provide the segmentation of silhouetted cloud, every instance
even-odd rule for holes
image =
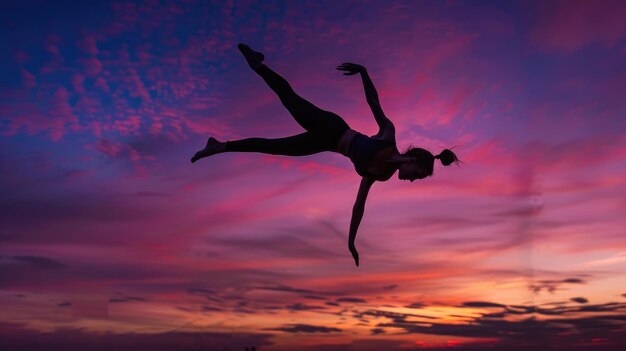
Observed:
[[[187,292],[192,295],[202,295],[204,296],[216,294],[214,290],[199,288],[190,288],[186,290],[188,291]]]
[[[363,311],[359,311],[352,316],[358,319],[365,317],[363,316],[379,317],[383,317],[391,319],[396,322],[401,323],[407,318],[412,317],[416,317],[429,320],[434,320],[438,319],[437,317],[415,314],[399,313],[395,312],[380,310],[367,310]]]
[[[343,298],[338,298],[334,301],[341,303],[343,302],[348,303],[367,303],[367,301],[363,299],[359,298],[351,297],[341,297]]]
[[[600,312],[621,310],[626,309],[626,303],[621,303],[612,302],[608,303],[595,305],[588,305],[582,306],[578,308],[578,311],[583,312]]]
[[[141,297],[128,296],[126,297],[110,298],[109,301],[109,303],[115,303],[134,302],[143,302],[147,301],[146,299]]]
[[[586,298],[582,297],[573,297],[575,298],[571,298],[570,300],[576,302],[583,304],[583,303],[587,303],[589,301]]]
[[[530,290],[535,293],[539,293],[544,290],[550,293],[553,293],[560,288],[561,285],[568,284],[585,284],[585,281],[579,278],[569,278],[561,280],[541,280],[534,284],[529,286]]]
[[[255,287],[255,289],[263,290],[267,290],[284,292],[288,292],[304,294],[313,294],[316,292],[315,291],[307,289],[294,288],[289,286],[281,285],[278,285],[274,286],[265,286]]]
[[[256,333],[232,333],[192,332],[144,333],[94,333],[79,329],[66,328],[43,333],[24,328],[17,324],[0,322],[0,330],[3,336],[0,340],[0,350],[14,350],[31,351],[49,349],[72,351],[78,351],[87,349],[97,351],[103,351],[116,349],[125,350],[131,345],[133,349],[140,349],[160,351],[167,351],[176,350],[191,351],[201,349],[222,349],[241,350],[248,345],[256,345],[259,349],[273,344],[270,340],[272,334]]]
[[[583,298],[573,298],[574,305],[558,304],[554,307],[544,308],[532,305],[507,305],[490,302],[473,301],[462,303],[463,307],[484,308],[499,308],[499,312],[483,314],[479,316],[470,315],[466,316],[457,316],[467,319],[467,323],[460,324],[456,323],[452,324],[430,321],[407,320],[408,315],[378,311],[369,311],[361,314],[391,319],[392,323],[379,323],[375,326],[384,329],[390,327],[404,329],[407,333],[442,335],[464,337],[487,338],[497,338],[501,343],[520,346],[529,341],[550,338],[562,342],[566,345],[574,346],[581,338],[590,340],[599,337],[606,338],[610,345],[623,341],[620,337],[620,332],[626,325],[626,303],[613,302],[603,304],[579,306],[588,301]],[[528,316],[527,318],[511,320],[504,319],[511,315]],[[567,337],[560,337],[561,333],[567,333]],[[536,316],[549,316],[540,318]]]
[[[371,335],[375,335],[384,334],[385,332],[385,330],[381,328],[373,328],[375,329],[371,329]]]
[[[419,309],[427,306],[427,304],[418,302],[405,306],[407,308]]]
[[[469,302],[464,302],[462,305],[462,306],[467,307],[487,307],[485,308],[494,307],[505,307],[505,305],[503,305],[495,303],[487,302],[476,301],[473,301]]]
[[[292,311],[302,311],[317,310],[321,310],[326,309],[325,307],[312,305],[308,305],[300,303],[295,303],[295,304],[287,306],[285,307],[289,310]]]
[[[497,338],[507,340],[517,340],[521,342],[528,340],[544,339],[548,336],[554,337],[560,333],[572,332],[572,328],[581,335],[592,337],[594,332],[603,330],[614,340],[619,340],[618,331],[624,326],[626,319],[623,315],[619,317],[603,317],[542,320],[531,318],[518,321],[508,321],[481,317],[476,319],[470,324],[454,324],[432,323],[425,324],[418,322],[399,321],[392,323],[381,323],[376,326],[385,328],[389,327],[400,328],[410,333],[482,338]]]
[[[326,297],[314,295],[303,295],[304,298],[318,300],[327,300],[328,298]]]
[[[210,312],[208,311],[215,312],[220,312],[224,310],[222,309],[217,307],[209,306],[202,306],[201,310],[204,312]]]
[[[326,333],[341,332],[342,330],[338,328],[311,325],[303,324],[288,324],[284,326],[276,328],[267,328],[263,330],[273,330],[286,332],[291,333]]]
[[[331,296],[344,295],[340,292],[318,291],[308,289],[298,288],[293,287],[285,285],[268,285],[264,286],[255,286],[249,289],[267,290],[272,291],[293,293],[300,294],[304,296],[308,296],[308,298],[313,298],[310,296],[315,296],[315,299],[324,299],[324,296]]]

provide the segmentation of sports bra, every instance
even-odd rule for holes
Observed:
[[[392,141],[370,138],[358,132],[356,133],[347,149],[347,155],[354,165],[356,172],[363,177],[370,177],[372,176],[367,170],[372,159],[378,152],[387,147],[396,144]]]

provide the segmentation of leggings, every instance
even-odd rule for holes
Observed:
[[[250,138],[226,142],[226,152],[256,152],[277,155],[298,156],[309,155],[325,151],[337,151],[337,144],[341,136],[350,126],[339,116],[331,112],[320,109],[298,95],[284,78],[265,65],[263,65],[255,70],[278,96],[283,104],[299,124],[304,128],[306,132],[288,137],[275,139],[255,138]]]

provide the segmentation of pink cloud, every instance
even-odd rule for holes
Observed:
[[[511,165],[510,158],[502,157],[511,151],[506,149],[507,147],[502,140],[494,139],[489,140],[484,140],[470,147],[460,149],[463,155],[461,159],[468,164],[474,165],[478,163],[485,165],[486,164],[494,166],[500,166]]]
[[[69,97],[69,93],[65,87],[60,87],[55,92],[50,102],[48,114],[50,118],[50,135],[53,141],[59,141],[68,130],[67,128],[74,129],[79,128],[79,119],[74,114],[71,106],[68,101]]]
[[[23,87],[27,89],[31,89],[36,87],[37,83],[36,77],[31,73],[27,70],[23,68],[20,68],[20,72],[22,76]]]
[[[180,121],[186,128],[195,133],[205,136],[211,136],[228,138],[228,134],[231,129],[226,123],[221,121],[217,118],[206,117],[202,118],[191,118],[174,111],[162,111],[163,118],[154,121],[153,128],[158,129],[162,128],[163,125],[171,125],[177,121]]]
[[[30,58],[30,56],[25,51],[21,50],[16,50],[13,55],[13,58],[16,63],[21,64],[26,63]]]
[[[102,138],[94,145],[96,150],[104,154],[113,159],[122,159],[127,158],[135,162],[145,159],[151,158],[151,157],[142,155],[141,153],[130,145],[129,144],[113,140]],[[141,172],[145,171],[142,165],[138,164],[134,164],[135,170],[141,171]]]
[[[151,60],[154,56],[149,50],[148,48],[144,49],[139,49],[137,55],[139,59],[139,64],[142,65],[149,65]]]
[[[572,139],[561,142],[553,142],[537,141],[527,145],[520,151],[519,156],[522,157],[537,170],[543,172],[551,172],[568,171],[573,172],[579,169],[584,165],[584,168],[595,166],[606,162],[610,162],[618,157],[612,151],[617,145],[621,145],[620,135],[608,134],[592,135],[578,139]]]
[[[118,143],[105,139],[100,139],[96,145],[96,150],[103,153],[108,156],[113,157],[117,156],[120,152],[125,149],[125,145],[120,143]]]
[[[354,172],[352,169],[351,164],[347,159],[343,166],[332,165],[314,161],[300,160],[296,158],[283,157],[279,156],[273,156],[261,155],[262,162],[268,164],[276,164],[282,169],[296,169],[309,175],[320,174],[335,177],[344,177],[350,175]]]
[[[106,92],[110,92],[110,89],[105,78],[101,77],[97,77],[93,85],[101,89],[102,91]]]
[[[116,119],[111,126],[111,130],[117,131],[123,135],[133,134],[137,133],[140,129],[142,122],[142,118],[137,115],[129,115],[129,117]]]
[[[90,77],[94,77],[96,76],[102,71],[103,67],[102,63],[98,58],[93,57],[89,58],[79,59],[79,62],[83,65],[85,74]]]
[[[409,127],[413,125],[419,125],[425,127],[430,127],[438,125],[448,125],[454,121],[469,116],[475,116],[475,111],[471,108],[476,106],[469,100],[476,95],[476,90],[466,86],[455,86],[450,88],[451,91],[443,91],[436,89],[431,89],[419,94],[419,99],[409,110],[399,111],[395,114],[409,116],[409,120],[399,121]]]
[[[151,119],[152,124],[151,122],[149,129],[150,134],[158,134],[162,131],[163,127],[163,123],[161,121],[161,117],[159,116],[152,116]]]
[[[470,33],[461,33],[455,37],[446,39],[441,43],[429,49],[423,59],[423,65],[426,70],[431,69],[443,63],[447,60],[458,55],[469,47],[472,42],[478,37],[478,34]]]
[[[56,34],[50,34],[46,37],[45,46],[46,50],[50,53],[55,57],[59,58],[61,57],[59,47],[63,42],[63,41],[62,37]]]
[[[607,0],[592,2],[581,0],[568,0],[566,1],[558,1],[537,3],[533,8],[536,12],[537,22],[530,34],[530,42],[536,47],[542,50],[569,53],[594,43],[600,44],[609,48],[614,47],[620,40],[626,36],[626,23],[624,19],[626,15],[626,3],[618,0]]]
[[[99,52],[97,45],[96,38],[93,36],[86,34],[84,34],[82,38],[76,42],[76,46],[84,52],[93,55],[97,55]]]
[[[102,130],[104,129],[101,122],[93,121],[89,124],[89,127],[92,131],[95,136],[99,138],[103,137],[102,136]]]
[[[131,84],[130,93],[131,96],[136,96],[140,97],[146,101],[146,103],[150,101],[150,95],[146,88],[143,80],[140,76],[135,68],[130,68],[128,72]]]
[[[76,113],[80,113],[86,119],[96,118],[96,117],[100,116],[103,110],[103,107],[100,99],[95,98],[84,95],[79,97],[79,98],[75,106]]]
[[[8,122],[6,128],[3,132],[3,135],[10,136],[15,135],[22,131],[19,129],[24,128],[27,135],[31,135],[35,133],[45,131],[46,127],[42,124],[46,123],[46,119],[41,112],[29,104],[20,103],[22,104],[16,104],[4,110],[3,109],[2,118]]]
[[[85,92],[84,82],[85,78],[82,74],[74,74],[72,77],[72,84],[74,91],[80,94],[84,94]]]

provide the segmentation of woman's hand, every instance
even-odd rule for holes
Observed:
[[[356,266],[358,267],[359,265],[359,257],[358,252],[355,247],[354,245],[349,245],[349,250],[351,253],[355,261]]]
[[[352,63],[343,63],[337,67],[337,70],[345,71],[348,72],[343,74],[345,75],[352,75],[366,71],[365,67],[361,65]]]

